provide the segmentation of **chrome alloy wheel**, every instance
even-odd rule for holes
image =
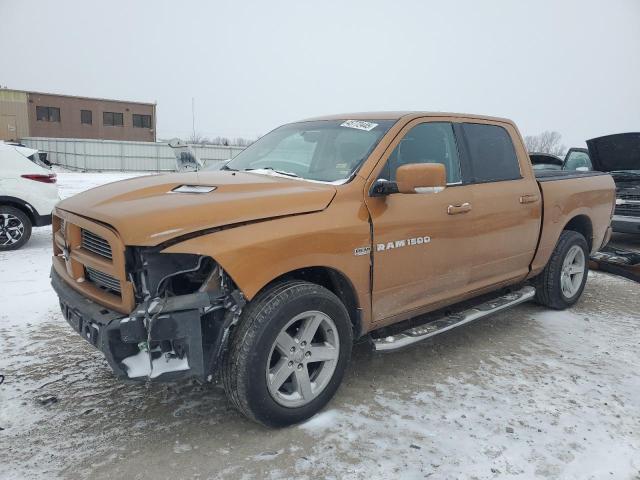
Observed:
[[[266,368],[266,379],[269,392],[275,401],[282,406],[293,408],[306,405],[320,395],[330,381],[337,365],[339,354],[339,338],[334,321],[324,313],[317,311],[308,311],[297,315],[288,322],[280,332],[271,348]]]
[[[577,245],[573,245],[568,251],[564,259],[561,274],[560,281],[562,293],[565,298],[572,298],[580,289],[585,272],[586,260],[583,249]]]
[[[9,213],[0,213],[0,246],[8,246],[17,243],[24,235],[25,226],[19,218]]]

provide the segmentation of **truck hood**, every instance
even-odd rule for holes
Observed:
[[[114,227],[126,245],[154,246],[177,237],[217,227],[323,210],[329,205],[336,193],[336,188],[332,185],[248,172],[213,171],[202,172],[150,175],[112,183],[83,192],[59,203],[58,208]],[[206,193],[179,193],[172,190],[184,185],[210,186],[216,188]]]
[[[622,170],[640,170],[640,132],[615,134],[587,140],[587,144],[591,161],[595,170],[607,172]]]

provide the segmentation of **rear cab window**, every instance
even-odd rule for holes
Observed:
[[[482,183],[500,181],[516,180],[522,178],[519,161],[510,135],[505,128],[497,125],[469,123],[462,123],[461,128],[464,135],[468,152],[470,168],[470,183]]]

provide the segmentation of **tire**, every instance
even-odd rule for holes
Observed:
[[[32,228],[32,223],[29,217],[22,211],[13,207],[4,205],[0,205],[0,251],[16,250],[20,248],[30,239]]]
[[[323,408],[335,394],[342,380],[351,355],[353,336],[351,324],[347,310],[337,296],[319,285],[301,281],[288,281],[271,286],[247,305],[233,334],[223,364],[221,377],[226,394],[234,406],[248,418],[270,427],[280,427],[298,423],[312,416]],[[331,358],[324,361],[313,361],[314,356]],[[310,332],[314,341],[304,342]],[[284,378],[280,388],[278,379]],[[316,324],[315,334],[311,332]],[[305,379],[312,379],[308,384]]]
[[[541,304],[554,309],[560,310],[565,309],[575,304],[581,296],[588,277],[589,265],[589,251],[587,242],[583,235],[575,231],[565,230],[561,234],[549,261],[542,272],[533,283],[536,288],[536,301]],[[568,288],[567,275],[569,271],[576,272],[569,276],[571,288]],[[572,255],[576,255],[570,265],[565,264],[565,261],[569,262]],[[578,264],[581,257],[582,265],[581,272]]]

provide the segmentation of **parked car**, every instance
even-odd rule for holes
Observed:
[[[588,153],[593,169],[611,173],[616,185],[616,206],[612,224],[613,231],[640,234],[640,132],[608,135],[596,138],[587,141]]]
[[[0,142],[0,251],[19,249],[30,239],[32,227],[51,225],[51,213],[55,205],[59,200],[55,173],[39,164],[39,158],[36,150]]]
[[[569,149],[564,158],[562,169],[572,171],[588,171],[593,170],[592,162],[591,162],[588,149],[576,147]]]
[[[534,170],[562,170],[563,165],[564,161],[560,158],[558,156],[546,153],[536,152],[530,152],[529,156]]]
[[[140,177],[89,190],[61,202],[54,211],[52,283],[68,324],[103,353],[117,377],[145,381],[195,377],[203,381],[219,377],[232,403],[249,418],[274,427],[300,422],[319,411],[334,395],[344,375],[354,340],[365,337],[378,352],[390,352],[530,299],[553,309],[567,309],[580,299],[588,274],[588,258],[608,241],[615,196],[612,176],[597,172],[534,171],[516,126],[510,120],[470,115],[418,113],[375,113],[330,116],[284,125],[259,139],[219,170]]]

